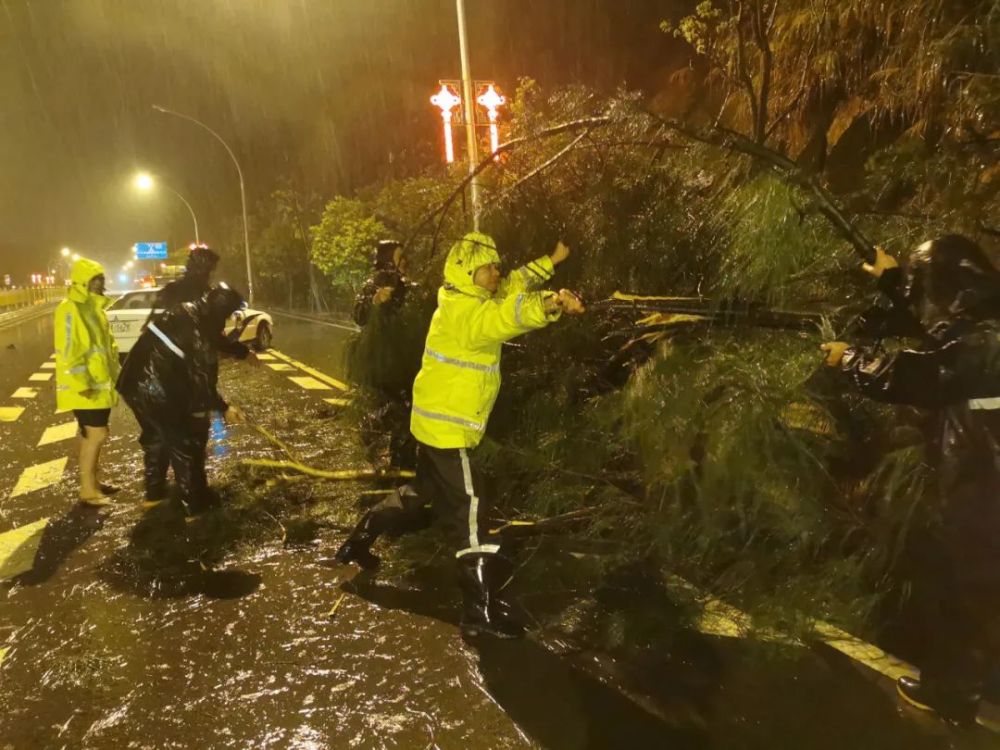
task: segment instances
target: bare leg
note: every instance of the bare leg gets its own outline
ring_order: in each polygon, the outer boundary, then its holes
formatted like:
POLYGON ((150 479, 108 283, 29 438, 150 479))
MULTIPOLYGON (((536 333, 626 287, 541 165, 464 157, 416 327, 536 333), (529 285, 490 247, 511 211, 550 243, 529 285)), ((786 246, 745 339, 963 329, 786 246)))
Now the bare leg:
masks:
POLYGON ((80 442, 80 480, 81 498, 85 501, 106 499, 100 488, 98 478, 98 465, 102 447, 108 435, 108 428, 100 427, 85 427, 83 436, 80 442))

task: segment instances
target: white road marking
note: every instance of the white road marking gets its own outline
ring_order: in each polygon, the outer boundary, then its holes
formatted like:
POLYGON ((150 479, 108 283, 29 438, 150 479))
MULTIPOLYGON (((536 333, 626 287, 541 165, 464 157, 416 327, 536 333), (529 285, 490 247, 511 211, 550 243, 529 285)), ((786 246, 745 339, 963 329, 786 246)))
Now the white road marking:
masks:
POLYGON ((290 357, 275 349, 270 349, 270 353, 287 363, 296 367, 316 379, 332 387, 346 392, 350 389, 347 384, 301 362, 290 357))
POLYGON ((56 369, 56 364, 51 361, 47 361, 41 365, 41 369, 46 370, 52 370, 56 369))
POLYGON ((52 486, 61 480, 69 458, 64 457, 58 459, 29 467, 24 470, 20 476, 17 483, 10 496, 12 498, 31 493, 52 486))
POLYGON ((12 394, 12 398, 25 399, 32 399, 36 398, 39 392, 37 389, 25 387, 20 387, 12 394))
POLYGON ((24 407, 0 407, 0 422, 14 422, 21 416, 25 409, 24 407))
POLYGON ((70 439, 76 436, 79 431, 79 426, 75 420, 61 425, 49 427, 45 430, 37 446, 41 446, 59 442, 70 439))
POLYGON ((283 363, 267 363, 268 367, 275 371, 281 372, 286 371, 293 371, 296 369, 291 365, 283 363))
POLYGON ((312 377, 303 377, 289 377, 289 380, 304 389, 309 390, 331 390, 330 386, 312 377))
POLYGON ((347 406, 351 403, 351 399, 335 398, 327 398, 323 400, 328 404, 335 406, 347 406))
POLYGON ((5 580, 30 570, 33 566, 37 552, 44 530, 48 523, 48 517, 43 519, 0 534, 0 580, 5 580))
POLYGON ((29 378, 29 381, 42 382, 46 382, 51 380, 53 373, 49 372, 41 372, 32 374, 29 378))

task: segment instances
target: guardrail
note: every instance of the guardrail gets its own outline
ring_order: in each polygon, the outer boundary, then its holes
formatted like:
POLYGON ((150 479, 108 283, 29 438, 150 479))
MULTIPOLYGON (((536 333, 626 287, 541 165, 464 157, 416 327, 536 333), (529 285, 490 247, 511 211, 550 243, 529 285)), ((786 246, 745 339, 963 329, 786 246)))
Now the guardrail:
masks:
POLYGON ((66 294, 66 287, 32 287, 17 289, 0 289, 0 311, 5 311, 28 307, 46 302, 61 300, 66 294))

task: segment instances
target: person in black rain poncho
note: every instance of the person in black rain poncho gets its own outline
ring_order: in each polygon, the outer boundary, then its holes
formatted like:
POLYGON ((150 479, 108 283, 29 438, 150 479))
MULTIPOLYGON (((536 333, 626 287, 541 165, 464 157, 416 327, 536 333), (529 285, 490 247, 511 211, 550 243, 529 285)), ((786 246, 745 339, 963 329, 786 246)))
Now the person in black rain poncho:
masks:
MULTIPOLYGON (((168 311, 176 306, 186 302, 195 302, 204 296, 210 289, 212 276, 219 262, 219 255, 205 245, 192 245, 185 266, 185 272, 182 277, 167 284, 158 292, 147 324, 161 311, 168 311)), ((256 357, 245 344, 239 342, 238 337, 225 337, 221 328, 214 342, 220 354, 257 364, 256 357)))
POLYGON ((915 406, 928 415, 928 458, 935 470, 939 525, 916 553, 918 567, 914 576, 914 601, 918 614, 911 626, 918 629, 926 650, 920 664, 920 678, 902 677, 896 686, 904 701, 961 723, 975 718, 983 684, 1000 657, 1000 274, 978 245, 963 236, 950 235, 922 244, 911 256, 906 281, 893 258, 880 251, 874 264, 865 267, 889 296, 903 300, 927 333, 920 349, 891 352, 834 342, 823 345, 829 366, 837 368, 860 393, 879 401, 915 406))
POLYGON ((222 412, 227 422, 240 422, 243 416, 238 408, 229 406, 217 391, 218 357, 216 345, 228 317, 243 305, 241 294, 223 284, 210 288, 198 301, 177 304, 153 318, 130 352, 117 383, 117 389, 134 412, 141 428, 140 441, 144 455, 145 498, 149 504, 165 499, 167 469, 172 466, 181 501, 190 514, 197 513, 215 504, 215 496, 208 489, 205 470, 205 455, 212 411, 222 412))

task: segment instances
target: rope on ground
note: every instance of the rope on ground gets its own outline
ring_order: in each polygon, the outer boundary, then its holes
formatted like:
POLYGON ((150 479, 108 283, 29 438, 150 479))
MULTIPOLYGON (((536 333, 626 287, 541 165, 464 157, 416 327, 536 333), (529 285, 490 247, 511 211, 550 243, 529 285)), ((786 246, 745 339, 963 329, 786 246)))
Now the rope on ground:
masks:
POLYGON ((265 459, 247 459, 240 462, 242 465, 279 470, 285 470, 297 472, 320 478, 336 480, 387 479, 411 479, 415 477, 415 472, 406 470, 352 469, 335 471, 313 468, 296 461, 284 461, 265 459))

